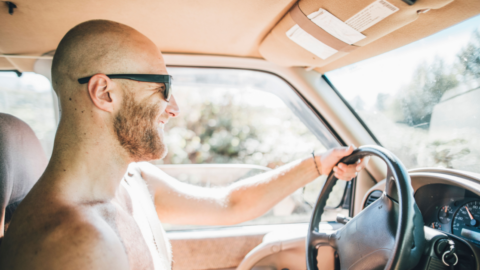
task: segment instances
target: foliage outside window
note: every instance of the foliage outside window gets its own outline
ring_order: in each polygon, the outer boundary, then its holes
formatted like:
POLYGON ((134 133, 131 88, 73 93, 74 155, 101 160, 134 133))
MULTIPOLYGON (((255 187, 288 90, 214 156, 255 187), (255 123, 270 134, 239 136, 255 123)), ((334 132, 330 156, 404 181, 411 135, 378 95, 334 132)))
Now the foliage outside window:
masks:
MULTIPOLYGON (((201 186, 220 188, 242 179, 255 175, 302 158, 308 157, 313 149, 320 152, 327 149, 304 123, 306 119, 299 119, 281 99, 283 93, 294 93, 286 83, 276 76, 260 72, 244 70, 184 68, 170 68, 169 73, 173 75, 174 96, 180 108, 180 115, 170 120, 165 129, 166 141, 169 151, 164 160, 154 162, 164 171, 182 181, 201 186)), ((305 222, 309 220, 312 207, 326 178, 322 177, 286 198, 265 215, 241 225, 285 223, 305 222)), ((330 205, 337 207, 344 196, 345 182, 338 184, 331 196, 330 205)), ((166 230, 192 229, 200 226, 185 226, 165 224, 166 230)), ((334 220, 340 208, 329 212, 325 219, 334 220)))
POLYGON ((48 158, 51 156, 56 128, 57 127, 55 119, 52 90, 49 80, 43 76, 33 73, 23 73, 20 77, 14 72, 0 72, 0 112, 10 114, 26 122, 33 130, 40 141, 48 158))
POLYGON ((453 27, 404 47, 356 64, 330 72, 326 74, 333 84, 348 101, 383 145, 395 153, 408 168, 425 167, 438 167, 480 172, 480 108, 478 104, 480 97, 480 22, 480 15, 453 27))

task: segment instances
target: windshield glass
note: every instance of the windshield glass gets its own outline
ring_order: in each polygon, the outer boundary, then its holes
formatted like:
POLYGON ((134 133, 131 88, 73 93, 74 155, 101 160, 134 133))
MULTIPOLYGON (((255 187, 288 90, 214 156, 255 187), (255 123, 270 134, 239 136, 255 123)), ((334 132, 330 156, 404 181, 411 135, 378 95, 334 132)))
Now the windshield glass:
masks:
POLYGON ((420 167, 441 167, 480 172, 480 27, 480 15, 438 33, 403 47, 364 61, 326 73, 325 75, 361 118, 383 146, 392 151, 410 169, 420 167))

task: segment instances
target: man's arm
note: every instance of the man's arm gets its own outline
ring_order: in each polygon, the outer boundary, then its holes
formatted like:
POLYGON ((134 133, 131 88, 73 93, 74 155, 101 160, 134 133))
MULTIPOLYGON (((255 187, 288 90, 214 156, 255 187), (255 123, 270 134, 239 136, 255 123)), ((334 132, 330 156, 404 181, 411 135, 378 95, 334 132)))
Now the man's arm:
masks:
MULTIPOLYGON (((260 216, 266 212, 285 197, 317 178, 319 174, 312 157, 293 162, 268 172, 239 181, 225 188, 204 188, 183 183, 166 174, 150 163, 139 163, 143 178, 146 180, 153 195, 158 215, 162 222, 177 224, 214 225, 228 225, 235 224, 250 220, 260 216)), ((315 158, 321 174, 328 174, 339 160, 353 151, 353 147, 347 148, 335 148, 315 158)), ((347 180, 352 179, 357 171, 365 165, 361 164, 349 165, 341 164, 334 169, 337 178, 347 180)))

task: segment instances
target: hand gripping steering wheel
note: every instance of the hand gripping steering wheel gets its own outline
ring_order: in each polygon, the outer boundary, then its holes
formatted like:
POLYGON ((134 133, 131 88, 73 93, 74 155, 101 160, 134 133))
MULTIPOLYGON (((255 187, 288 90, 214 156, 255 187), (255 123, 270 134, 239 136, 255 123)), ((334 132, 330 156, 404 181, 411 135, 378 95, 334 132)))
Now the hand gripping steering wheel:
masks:
POLYGON ((415 202, 410 178, 405 167, 392 153, 382 147, 374 146, 365 146, 355 150, 350 156, 343 158, 340 162, 347 164, 354 164, 358 159, 368 156, 377 156, 387 164, 387 174, 385 190, 381 197, 362 211, 339 230, 327 232, 319 232, 319 225, 328 197, 337 180, 332 171, 327 179, 323 188, 320 193, 311 218, 306 244, 307 270, 317 270, 317 247, 327 245, 335 249, 338 257, 341 270, 379 269, 392 270, 412 269, 419 261, 425 246, 423 218, 415 202))

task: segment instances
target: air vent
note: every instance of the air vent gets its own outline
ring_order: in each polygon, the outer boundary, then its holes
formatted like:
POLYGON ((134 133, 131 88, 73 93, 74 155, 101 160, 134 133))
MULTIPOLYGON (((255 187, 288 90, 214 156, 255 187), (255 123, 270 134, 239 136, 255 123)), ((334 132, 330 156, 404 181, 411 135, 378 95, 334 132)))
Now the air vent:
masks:
POLYGON ((367 198, 364 208, 368 207, 368 206, 374 202, 382 196, 383 192, 379 190, 374 190, 376 191, 371 192, 367 198))

